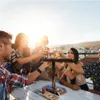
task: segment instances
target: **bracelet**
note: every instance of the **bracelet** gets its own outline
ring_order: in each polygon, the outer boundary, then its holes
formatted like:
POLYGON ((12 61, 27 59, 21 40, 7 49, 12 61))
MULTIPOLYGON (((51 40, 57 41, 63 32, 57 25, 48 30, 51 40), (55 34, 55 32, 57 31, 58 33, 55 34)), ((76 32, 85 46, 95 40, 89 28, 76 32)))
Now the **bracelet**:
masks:
POLYGON ((42 72, 38 67, 37 71, 40 73, 42 73, 42 72))

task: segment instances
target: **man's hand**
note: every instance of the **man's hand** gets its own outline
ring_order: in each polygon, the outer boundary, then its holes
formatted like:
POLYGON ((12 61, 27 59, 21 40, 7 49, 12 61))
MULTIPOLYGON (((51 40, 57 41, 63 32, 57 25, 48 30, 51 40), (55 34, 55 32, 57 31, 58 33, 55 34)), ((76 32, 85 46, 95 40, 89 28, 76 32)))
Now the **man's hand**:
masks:
POLYGON ((51 63, 45 62, 38 68, 42 71, 43 71, 48 67, 52 64, 51 63))

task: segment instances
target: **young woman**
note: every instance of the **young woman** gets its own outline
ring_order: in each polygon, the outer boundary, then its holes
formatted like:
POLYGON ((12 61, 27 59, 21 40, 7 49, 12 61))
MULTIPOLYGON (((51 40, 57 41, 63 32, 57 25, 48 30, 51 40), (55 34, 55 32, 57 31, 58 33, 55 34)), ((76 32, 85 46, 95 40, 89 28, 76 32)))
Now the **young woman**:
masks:
POLYGON ((47 54, 47 50, 45 49, 46 50, 41 49, 39 49, 33 54, 35 55, 31 55, 30 50, 28 47, 28 42, 29 40, 27 36, 23 33, 19 33, 16 37, 14 45, 14 49, 16 49, 12 52, 11 57, 11 62, 13 70, 13 72, 19 74, 23 73, 27 75, 32 69, 31 64, 30 66, 30 62, 35 61, 33 60, 40 59, 42 57, 43 57, 47 54))
POLYGON ((74 48, 70 48, 68 51, 67 58, 74 60, 73 61, 73 63, 67 63, 66 69, 64 70, 62 75, 61 76, 60 81, 63 85, 68 86, 68 87, 74 89, 72 90, 77 90, 81 88, 81 89, 89 91, 87 90, 89 89, 87 84, 86 83, 85 77, 81 74, 76 73, 69 67, 72 66, 77 67, 78 68, 83 66, 83 63, 79 61, 79 55, 78 51, 74 48))

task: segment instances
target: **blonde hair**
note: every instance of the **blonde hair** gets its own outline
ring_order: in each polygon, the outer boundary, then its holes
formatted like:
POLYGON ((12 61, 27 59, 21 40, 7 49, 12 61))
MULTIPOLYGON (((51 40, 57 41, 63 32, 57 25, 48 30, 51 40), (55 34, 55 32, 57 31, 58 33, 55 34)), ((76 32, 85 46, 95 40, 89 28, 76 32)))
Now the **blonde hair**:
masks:
POLYGON ((14 48, 17 49, 20 45, 21 41, 23 38, 27 38, 28 40, 28 36, 23 33, 19 33, 16 37, 14 45, 14 48))

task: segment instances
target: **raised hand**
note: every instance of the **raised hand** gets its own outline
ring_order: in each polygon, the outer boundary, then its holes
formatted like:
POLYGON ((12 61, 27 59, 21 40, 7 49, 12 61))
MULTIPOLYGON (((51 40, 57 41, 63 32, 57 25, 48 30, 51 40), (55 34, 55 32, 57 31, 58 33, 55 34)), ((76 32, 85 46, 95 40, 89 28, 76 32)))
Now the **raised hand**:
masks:
POLYGON ((44 70, 51 65, 50 63, 46 62, 44 62, 40 67, 39 69, 42 71, 44 70))
POLYGON ((38 53, 36 54, 40 56, 38 57, 43 57, 47 56, 48 52, 48 48, 46 47, 44 48, 39 48, 36 53, 38 53))

